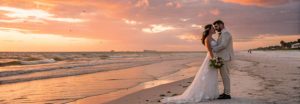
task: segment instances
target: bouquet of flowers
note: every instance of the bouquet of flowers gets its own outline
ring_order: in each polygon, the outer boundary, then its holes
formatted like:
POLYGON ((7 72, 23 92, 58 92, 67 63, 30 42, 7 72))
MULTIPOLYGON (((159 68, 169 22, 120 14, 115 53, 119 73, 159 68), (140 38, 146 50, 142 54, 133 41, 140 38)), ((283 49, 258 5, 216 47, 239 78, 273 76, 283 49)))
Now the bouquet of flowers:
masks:
POLYGON ((210 67, 212 67, 216 69, 220 68, 224 65, 223 60, 221 57, 215 57, 211 59, 210 60, 210 65, 209 63, 210 67))

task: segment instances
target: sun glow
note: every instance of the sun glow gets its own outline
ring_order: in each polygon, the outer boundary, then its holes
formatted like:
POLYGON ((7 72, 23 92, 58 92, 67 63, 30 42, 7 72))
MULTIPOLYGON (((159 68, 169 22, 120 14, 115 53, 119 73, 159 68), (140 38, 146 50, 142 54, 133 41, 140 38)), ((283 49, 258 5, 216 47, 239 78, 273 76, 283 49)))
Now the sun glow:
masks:
POLYGON ((66 37, 62 35, 50 34, 39 34, 29 33, 32 32, 28 30, 9 28, 0 28, 0 39, 1 49, 0 51, 34 51, 32 50, 41 51, 56 51, 79 50, 77 51, 89 49, 90 49, 102 46, 100 45, 105 41, 101 40, 91 39, 82 38, 70 37, 66 37))
MULTIPOLYGON (((234 50, 244 50, 264 46, 277 44, 281 40, 287 41, 299 38, 299 18, 299 10, 300 0, 72 0, 72 2, 65 0, 0 0, 0 42, 1 46, 0 51, 98 51, 141 51, 145 50, 180 51, 184 50, 189 51, 206 51, 205 47, 201 43, 201 37, 203 32, 203 28, 206 24, 210 24, 219 19, 225 22, 227 30, 232 34, 235 45, 234 50), (269 35, 259 35, 261 34, 271 34, 269 35), (244 12, 247 11, 252 13, 244 12)), ((216 40, 218 35, 212 35, 216 40)))
POLYGON ((85 20, 73 18, 61 18, 55 17, 55 15, 42 10, 36 9, 29 9, 29 10, 17 8, 1 6, 0 9, 0 11, 3 11, 8 12, 4 14, 4 15, 12 19, 4 20, 0 20, 0 22, 22 22, 22 20, 24 20, 32 22, 43 22, 45 20, 51 21, 68 22, 73 23, 84 22, 85 20))

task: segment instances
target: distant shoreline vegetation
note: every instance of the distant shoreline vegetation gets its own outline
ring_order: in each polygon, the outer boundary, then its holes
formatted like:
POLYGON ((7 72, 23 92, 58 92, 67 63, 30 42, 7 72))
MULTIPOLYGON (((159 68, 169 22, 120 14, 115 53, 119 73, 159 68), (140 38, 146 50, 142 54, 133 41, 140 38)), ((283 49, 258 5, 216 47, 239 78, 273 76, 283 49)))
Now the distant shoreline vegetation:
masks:
POLYGON ((249 49, 252 50, 300 50, 300 39, 295 40, 297 41, 286 42, 282 40, 280 41, 280 45, 269 46, 265 47, 260 47, 253 49, 249 49))

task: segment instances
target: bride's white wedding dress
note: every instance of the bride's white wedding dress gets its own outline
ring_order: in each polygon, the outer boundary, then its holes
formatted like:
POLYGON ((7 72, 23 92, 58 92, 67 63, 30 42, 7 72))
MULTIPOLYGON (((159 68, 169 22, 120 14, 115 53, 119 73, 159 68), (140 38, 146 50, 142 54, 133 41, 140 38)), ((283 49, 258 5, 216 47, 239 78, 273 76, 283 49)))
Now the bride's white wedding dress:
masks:
MULTIPOLYGON (((209 53, 207 53, 206 57, 203 62, 200 68, 196 74, 193 81, 189 87, 185 90, 183 94, 177 96, 171 97, 166 97, 161 100, 162 103, 193 103, 198 102, 211 100, 216 99, 219 95, 217 78, 218 74, 218 70, 213 68, 209 66, 209 53)), ((216 41, 211 41, 211 46, 213 47, 217 45, 216 41)))

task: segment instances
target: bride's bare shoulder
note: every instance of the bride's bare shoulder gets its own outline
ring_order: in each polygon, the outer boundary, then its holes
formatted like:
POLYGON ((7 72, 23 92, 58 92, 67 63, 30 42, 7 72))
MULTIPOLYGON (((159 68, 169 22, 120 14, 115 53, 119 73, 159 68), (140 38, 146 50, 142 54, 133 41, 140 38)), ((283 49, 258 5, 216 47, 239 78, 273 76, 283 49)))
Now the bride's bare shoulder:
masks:
POLYGON ((212 38, 206 38, 205 41, 206 45, 210 44, 210 43, 212 40, 212 38))

